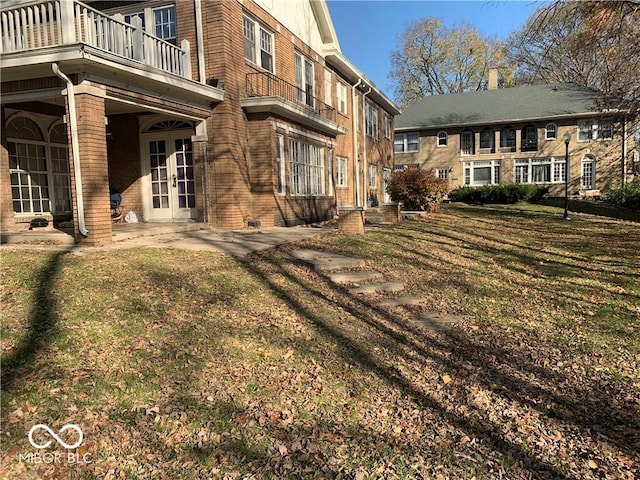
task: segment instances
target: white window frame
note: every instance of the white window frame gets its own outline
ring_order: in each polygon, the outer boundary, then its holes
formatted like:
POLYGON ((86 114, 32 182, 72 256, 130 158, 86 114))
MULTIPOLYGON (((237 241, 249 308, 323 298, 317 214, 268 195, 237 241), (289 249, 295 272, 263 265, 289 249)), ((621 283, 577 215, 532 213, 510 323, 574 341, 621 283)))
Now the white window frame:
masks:
POLYGON ((329 106, 332 106, 333 98, 333 92, 332 83, 333 85, 332 72, 326 68, 324 71, 324 90, 325 98, 324 103, 329 106))
POLYGON ((565 182, 566 164, 564 158, 556 157, 543 157, 541 158, 536 158, 516 159, 514 165, 514 183, 523 184, 552 184, 565 182), (548 180, 544 179, 540 180, 540 173, 548 171, 548 180))
POLYGON ((437 168, 436 167, 435 172, 436 177, 440 179, 449 180, 449 176, 450 168, 437 168))
POLYGON ((469 186, 495 185, 500 184, 501 176, 501 160, 487 160, 485 161, 479 161, 465 162, 463 168, 463 173, 464 185, 469 186), (482 183, 475 181, 474 171, 480 168, 490 168, 490 183, 482 183))
POLYGON ((475 132, 469 130, 465 130, 460 133, 460 151, 461 155, 475 155, 475 132))
POLYGON ((245 59, 271 73, 275 73, 275 44, 274 33, 259 22, 247 14, 243 14, 243 25, 244 57, 245 59), (262 53, 264 52, 267 57, 263 58, 262 53))
POLYGON ((348 157, 336 156, 336 188, 344 188, 348 187, 348 157))
POLYGON ((419 132, 412 132, 410 133, 396 134, 394 138, 394 153, 401 153, 418 152, 420 145, 420 136, 419 132), (415 148, 412 146, 415 145, 415 148), (399 149, 396 147, 400 147, 399 149))
POLYGON ((325 179, 324 150, 323 148, 296 138, 289 138, 289 145, 290 171, 289 175, 290 181, 289 189, 292 196, 325 196, 325 179))
POLYGON ((592 190, 596 188, 596 160, 591 156, 585 156, 581 162, 581 175, 580 186, 581 190, 592 190), (585 168, 588 167, 592 170, 586 176, 585 172, 585 168), (590 178, 590 181, 587 185, 586 180, 588 178, 590 178))
POLYGON ((545 140, 555 140, 557 139, 558 129, 556 124, 554 123, 548 123, 545 127, 545 140))
POLYGON ((286 196, 286 163, 284 147, 284 136, 281 134, 276 134, 276 154, 277 170, 278 184, 277 189, 280 196, 286 196))
POLYGON ((348 105, 347 86, 341 81, 336 82, 337 98, 337 108, 338 112, 344 115, 348 115, 348 105))
POLYGON ((373 138, 378 138, 379 134, 378 127, 378 107, 369 101, 365 101, 365 127, 366 135, 373 138))
POLYGON ((301 104, 305 104, 313 108, 315 105, 315 86, 314 65, 313 61, 304 55, 295 50, 294 55, 295 83, 297 87, 297 99, 301 104))
POLYGON ((154 28, 155 36, 175 45, 177 45, 177 30, 176 9, 175 5, 167 5, 162 7, 154 8, 153 13, 154 28))
POLYGON ((447 147, 448 145, 448 135, 446 131, 441 131, 437 133, 437 147, 447 147))
POLYGON ((384 115, 385 125, 385 138, 390 140, 392 137, 392 121, 390 116, 389 115, 385 113, 384 115))
POLYGON ((370 189, 377 189, 377 165, 370 164, 369 167, 368 185, 370 189))
POLYGON ((592 120, 579 121, 577 125, 577 142, 587 142, 593 140, 609 140, 613 138, 613 124, 611 120, 603 119, 590 119, 592 120))
POLYGON ((35 118, 27 115, 20 115, 10 120, 17 121, 22 118, 33 122, 38 129, 37 133, 41 139, 31 139, 7 137, 7 148, 9 152, 9 170, 13 213, 17 216, 24 216, 48 213, 71 213, 72 208, 71 191, 71 180, 68 162, 68 145, 52 141, 52 131, 62 124, 56 122, 46 131, 35 118), (58 209, 63 199, 68 202, 66 209, 58 209), (46 178, 46 185, 42 185, 38 178, 46 178), (17 201, 20 205, 19 212, 14 208, 17 201), (25 201, 29 206, 29 211, 24 211, 25 201), (16 167, 11 166, 15 157, 16 167), (18 183, 12 182, 15 175, 18 183), (32 156, 34 148, 37 156, 32 156), (14 147, 15 155, 10 154, 14 147), (40 167, 44 161, 44 170, 40 167), (17 198, 14 193, 20 194, 17 198))

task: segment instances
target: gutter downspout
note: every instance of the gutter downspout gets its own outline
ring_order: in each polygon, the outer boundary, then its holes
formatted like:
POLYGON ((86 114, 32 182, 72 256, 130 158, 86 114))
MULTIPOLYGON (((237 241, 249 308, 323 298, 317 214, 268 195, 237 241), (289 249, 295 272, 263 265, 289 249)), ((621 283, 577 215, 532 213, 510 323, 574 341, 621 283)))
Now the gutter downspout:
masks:
POLYGON ((198 66, 199 83, 206 84, 205 58, 204 51, 203 23, 202 20, 202 0, 194 0, 196 30, 198 66))
POLYGON ((89 233, 85 226, 84 209, 82 182, 80 165, 79 146, 79 141, 77 123, 77 118, 74 91, 74 86, 71 80, 63 73, 60 70, 57 63, 52 63, 52 71, 67 84, 67 98, 69 110, 69 126, 71 131, 72 147, 72 155, 74 166, 74 173, 76 192, 76 196, 78 216, 78 231, 86 238, 89 233))
POLYGON ((364 200, 363 205, 364 208, 367 209, 369 181, 368 175, 367 154, 367 137, 365 115, 366 104, 365 97, 371 93, 372 89, 369 85, 368 91, 362 94, 363 100, 363 120, 365 128, 363 128, 363 191, 364 200))
POLYGON ((359 184, 359 170, 358 147, 358 140, 357 129, 358 125, 357 118, 358 113, 356 91, 357 87, 362 84, 362 80, 360 77, 357 83, 352 86, 352 106, 353 116, 352 120, 354 161, 355 179, 355 206, 360 207, 359 184))

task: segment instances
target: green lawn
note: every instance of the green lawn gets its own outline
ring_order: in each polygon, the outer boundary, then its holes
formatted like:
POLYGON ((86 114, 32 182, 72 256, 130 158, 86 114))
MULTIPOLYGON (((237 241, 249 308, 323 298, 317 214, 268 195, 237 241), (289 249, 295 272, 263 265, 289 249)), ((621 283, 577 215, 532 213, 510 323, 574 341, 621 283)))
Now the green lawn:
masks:
MULTIPOLYGON (((567 223, 558 207, 525 205, 481 207, 451 205, 426 219, 371 230, 363 237, 332 234, 243 259, 220 254, 150 249, 82 254, 2 250, 2 316, 2 478, 48 479, 353 478, 515 479, 638 478, 640 472, 640 223, 574 213, 567 223), (389 280, 404 281, 407 292, 429 299, 422 306, 379 308, 371 299, 353 296, 287 255, 292 248, 314 248, 362 258, 389 280), (80 425, 85 437, 73 464, 56 442, 42 451, 30 446, 27 434, 35 424, 48 424, 54 432, 69 423, 80 425), (426 330, 411 321, 426 312, 451 313, 465 320, 444 330, 426 330), (36 463, 34 453, 51 460, 56 452, 65 454, 63 460, 36 463)), ((35 437, 41 443, 52 438, 41 430, 35 437)))

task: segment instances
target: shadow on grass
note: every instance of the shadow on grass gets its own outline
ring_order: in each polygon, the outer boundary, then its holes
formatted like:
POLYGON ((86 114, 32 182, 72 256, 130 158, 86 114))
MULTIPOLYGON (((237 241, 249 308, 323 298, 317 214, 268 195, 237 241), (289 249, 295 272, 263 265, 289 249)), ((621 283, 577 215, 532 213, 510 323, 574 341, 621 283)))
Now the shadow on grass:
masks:
POLYGON ((37 282, 31 298, 32 307, 29 314, 28 331, 22 340, 7 356, 2 358, 2 373, 1 377, 2 391, 4 395, 10 392, 19 375, 29 364, 34 362, 38 354, 48 346, 55 334, 59 317, 57 300, 54 292, 56 281, 60 268, 61 259, 67 252, 61 253, 52 253, 37 277, 37 282))
MULTIPOLYGON (((595 201, 577 200, 573 199, 569 201, 568 210, 571 212, 583 213, 592 215, 636 222, 640 222, 640 212, 632 209, 611 206, 602 202, 595 201)), ((564 208, 564 199, 555 198, 541 200, 534 202, 537 205, 551 206, 560 208, 564 208)))

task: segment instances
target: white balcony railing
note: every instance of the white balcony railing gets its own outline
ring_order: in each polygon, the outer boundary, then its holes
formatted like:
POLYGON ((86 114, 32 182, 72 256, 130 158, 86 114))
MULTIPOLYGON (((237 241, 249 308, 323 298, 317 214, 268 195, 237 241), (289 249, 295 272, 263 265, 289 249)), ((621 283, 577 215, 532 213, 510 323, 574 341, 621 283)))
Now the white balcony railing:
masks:
POLYGON ((185 78, 191 78, 189 41, 183 40, 179 47, 145 32, 138 17, 134 17, 131 24, 125 23, 121 15, 109 16, 76 0, 40 0, 38 1, 26 1, 14 6, 0 8, 1 53, 24 52, 72 44, 84 44, 120 57, 142 63, 185 78))

